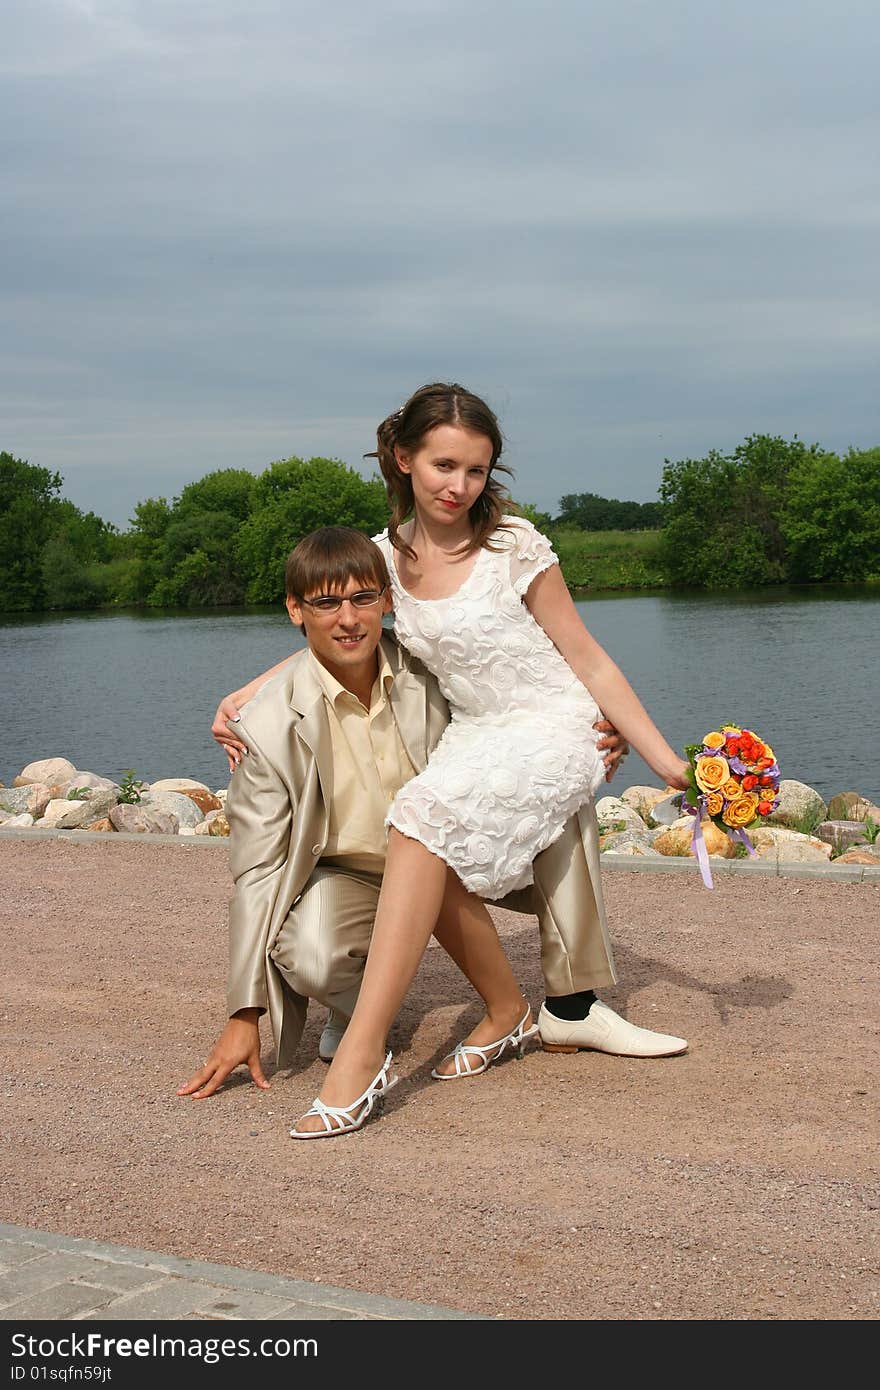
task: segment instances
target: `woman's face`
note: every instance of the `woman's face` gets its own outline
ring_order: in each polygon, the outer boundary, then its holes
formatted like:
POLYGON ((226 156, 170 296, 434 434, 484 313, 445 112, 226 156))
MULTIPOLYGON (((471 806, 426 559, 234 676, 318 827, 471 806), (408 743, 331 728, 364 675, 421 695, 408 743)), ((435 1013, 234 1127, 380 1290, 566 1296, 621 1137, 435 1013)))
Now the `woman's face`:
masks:
POLYGON ((466 518, 469 510, 485 489, 492 459, 492 442, 488 437, 456 425, 443 424, 434 428, 425 435, 417 449, 410 451, 395 449, 395 455, 400 471, 410 475, 417 514, 436 522, 452 525, 466 518))

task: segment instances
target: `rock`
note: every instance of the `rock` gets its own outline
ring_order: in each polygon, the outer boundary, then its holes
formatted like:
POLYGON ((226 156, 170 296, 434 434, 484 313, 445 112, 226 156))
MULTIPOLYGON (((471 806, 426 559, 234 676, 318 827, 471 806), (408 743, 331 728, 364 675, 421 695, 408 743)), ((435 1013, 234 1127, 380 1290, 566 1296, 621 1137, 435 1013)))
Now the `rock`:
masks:
POLYGON ((834 795, 828 805, 826 817, 830 820, 859 821, 863 822, 869 818, 880 825, 880 807, 870 802, 854 790, 834 795))
POLYGON ((661 858, 660 854, 654 847, 651 836, 628 830, 607 836, 602 847, 602 854, 616 854, 634 857, 648 857, 661 858))
POLYGON ((0 789, 0 809, 12 815, 29 813, 35 820, 42 816, 51 798, 50 789, 40 783, 27 783, 12 789, 0 789))
MULTIPOLYGON (((659 853, 667 857, 689 856, 694 857, 692 848, 693 826, 693 817, 687 817, 660 832, 653 840, 653 848, 659 853)), ((711 820, 703 820, 702 827, 703 836, 709 856, 733 859, 736 853, 736 844, 727 833, 721 830, 711 820)))
POLYGON ((826 806, 819 793, 807 785, 793 779, 781 779, 779 791, 779 800, 775 809, 765 820, 766 824, 785 826, 803 831, 803 825, 815 824, 826 818, 826 806))
POLYGON ((194 827, 203 820, 203 814, 197 804, 187 796, 173 791, 157 791, 152 786, 149 791, 143 794, 138 805, 161 813, 174 815, 180 826, 184 825, 194 827))
POLYGON ((151 794, 168 791, 178 793, 188 797, 192 800, 203 814, 221 809, 223 802, 205 785, 190 779, 179 778, 175 779, 165 779, 155 782, 151 786, 151 794))
POLYGON ((229 823, 224 812, 218 811, 211 820, 208 833, 213 837, 229 837, 230 833, 230 828, 229 823))
POLYGON ((625 828, 642 831, 647 827, 638 812, 624 802, 620 797, 606 796, 598 800, 595 808, 600 831, 604 833, 625 828))
POLYGON ((221 805, 225 805, 228 793, 228 788, 223 788, 219 789, 215 789, 215 795, 221 803, 221 805))
POLYGON ((70 812, 72 808, 88 805, 85 801, 71 801, 65 798, 53 798, 47 803, 41 822, 41 828, 54 828, 61 817, 70 812))
POLYGON ((154 808, 122 803, 112 807, 109 818, 115 830, 127 833, 177 834, 179 827, 177 817, 173 814, 154 808))
POLYGON ((58 794, 67 795, 73 789, 106 790, 119 791, 119 784, 104 776, 90 772, 77 770, 66 784, 58 784, 64 786, 64 790, 58 794))
POLYGON ((667 790, 648 786, 630 786, 621 795, 620 800, 636 812, 646 825, 653 825, 651 814, 653 807, 661 801, 666 799, 669 794, 667 790))
POLYGON ((834 860, 834 864, 858 864, 867 866, 880 867, 880 847, 876 843, 872 845, 862 845, 849 849, 834 860))
POLYGON ((43 783, 47 784, 58 783, 70 779, 76 771, 74 764, 62 757, 54 757, 33 762, 27 765, 14 779, 13 787, 19 787, 33 783, 43 783))
POLYGON ((18 828, 31 828, 34 824, 34 819, 28 812, 23 813, 5 818, 0 825, 0 830, 10 830, 18 828))
POLYGON ((812 863, 829 862, 832 853, 831 845, 817 838, 782 827, 762 825, 753 830, 747 831, 759 858, 766 859, 780 863, 790 863, 801 862, 812 863))
POLYGON ((112 832, 116 829, 109 818, 102 818, 86 825, 84 828, 89 831, 102 832, 112 832))
MULTIPOLYGON (((67 801, 68 811, 55 817, 55 827, 59 829, 74 829, 83 827, 95 820, 106 816, 117 803, 117 793, 112 790, 95 790, 88 799, 67 801)), ((54 801, 51 805, 58 805, 54 801)))
POLYGON ((841 853, 857 844, 865 842, 865 827, 864 822, 857 820, 830 819, 819 824, 813 832, 815 838, 821 839, 832 846, 832 850, 837 854, 841 853))
POLYGON ((178 832, 179 837, 196 836, 199 832, 200 826, 195 827, 181 826, 178 832))

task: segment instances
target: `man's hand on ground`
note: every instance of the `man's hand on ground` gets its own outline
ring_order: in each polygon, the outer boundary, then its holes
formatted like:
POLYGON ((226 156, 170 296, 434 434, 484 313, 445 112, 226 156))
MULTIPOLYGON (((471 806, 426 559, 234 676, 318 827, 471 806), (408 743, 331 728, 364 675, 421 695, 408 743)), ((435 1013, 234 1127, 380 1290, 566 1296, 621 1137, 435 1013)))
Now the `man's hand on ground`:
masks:
POLYGON ((622 760, 630 751, 628 743, 610 721, 603 719, 594 723, 593 727, 604 736, 598 740, 596 746, 598 751, 603 754, 606 768, 605 781, 610 782, 614 776, 622 760))
POLYGON ((271 1088, 262 1071, 260 1060, 260 1037, 258 1021, 259 1013, 257 1009, 246 1009, 230 1018, 205 1063, 186 1084, 178 1088, 176 1094, 201 1099, 213 1095, 237 1066, 246 1062, 254 1083, 261 1089, 271 1088))

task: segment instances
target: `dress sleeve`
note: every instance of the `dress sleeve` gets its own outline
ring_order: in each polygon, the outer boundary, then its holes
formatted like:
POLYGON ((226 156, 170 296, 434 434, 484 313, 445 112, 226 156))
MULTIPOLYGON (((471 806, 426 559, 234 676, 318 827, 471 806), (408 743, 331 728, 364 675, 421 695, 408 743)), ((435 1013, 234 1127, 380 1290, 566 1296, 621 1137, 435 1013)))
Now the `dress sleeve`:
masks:
POLYGON ((541 573, 559 563, 550 541, 525 518, 518 517, 510 523, 513 536, 510 555, 510 577, 513 588, 520 597, 524 596, 534 579, 541 573))

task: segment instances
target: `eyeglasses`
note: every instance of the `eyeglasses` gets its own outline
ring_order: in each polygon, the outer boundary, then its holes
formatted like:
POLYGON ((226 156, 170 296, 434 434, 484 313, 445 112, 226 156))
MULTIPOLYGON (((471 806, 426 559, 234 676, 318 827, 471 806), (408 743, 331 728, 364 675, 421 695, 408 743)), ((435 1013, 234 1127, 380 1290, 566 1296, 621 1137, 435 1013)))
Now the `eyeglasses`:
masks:
POLYGON ((364 609, 374 607, 380 600, 388 585, 383 585, 381 589, 365 589, 343 597, 336 595, 322 595, 312 599, 301 598, 300 602, 312 608, 320 614, 329 614, 338 612, 344 602, 350 602, 356 609, 364 609))

